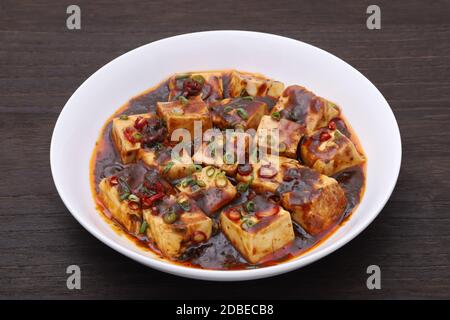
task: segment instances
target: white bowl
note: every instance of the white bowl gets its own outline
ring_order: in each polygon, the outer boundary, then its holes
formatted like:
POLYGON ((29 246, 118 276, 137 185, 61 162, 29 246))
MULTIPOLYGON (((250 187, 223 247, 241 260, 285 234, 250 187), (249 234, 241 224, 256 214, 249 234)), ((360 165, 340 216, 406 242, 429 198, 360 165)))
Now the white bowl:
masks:
POLYGON ((53 178, 60 196, 71 213, 90 233, 115 250, 143 264, 165 272, 191 278, 226 281, 263 278, 283 273, 302 267, 331 253, 351 240, 370 224, 382 209, 393 191, 399 172, 401 161, 401 138, 396 120, 386 100, 373 84, 354 68, 338 58, 318 48, 296 40, 269 34, 239 31, 210 31, 171 37, 142 46, 115 59, 96 72, 79 87, 66 104, 59 117, 52 136, 50 155, 53 178), (126 237, 117 234, 96 210, 89 183, 89 162, 96 141, 103 125, 110 115, 132 97, 157 84, 163 79, 177 71, 236 69, 264 74, 269 77, 282 81, 287 85, 298 84, 305 86, 317 94, 338 103, 357 134, 368 157, 366 191, 361 203, 349 220, 330 237, 312 250, 297 258, 277 265, 258 269, 225 271, 195 269, 173 264, 160 259, 151 253, 140 249, 126 237))

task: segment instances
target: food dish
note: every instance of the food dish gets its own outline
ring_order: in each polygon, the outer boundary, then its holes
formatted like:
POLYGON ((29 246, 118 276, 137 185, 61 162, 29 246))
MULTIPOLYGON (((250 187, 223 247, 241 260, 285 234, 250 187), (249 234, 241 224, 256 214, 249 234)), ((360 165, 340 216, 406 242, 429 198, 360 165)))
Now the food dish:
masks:
POLYGON ((366 159, 357 138, 338 105, 298 85, 287 86, 283 83, 258 74, 233 70, 209 71, 176 73, 122 106, 106 123, 94 150, 91 167, 91 179, 94 196, 101 212, 141 245, 171 262, 191 267, 227 270, 266 267, 297 257, 325 239, 349 216, 359 203, 364 193, 366 159), (146 114, 134 109, 133 100, 157 101, 148 105, 146 114), (179 138, 181 130, 186 130, 186 137, 179 138))
MULTIPOLYGON (((52 174, 58 193, 72 215, 86 230, 111 248, 136 261, 158 270, 190 278, 225 281, 263 278, 294 270, 320 259, 346 244, 363 230, 374 220, 389 198, 397 180, 401 162, 401 138, 395 118, 388 104, 379 91, 359 72, 338 58, 322 50, 302 42, 269 34, 239 31, 212 31, 184 35, 165 39, 143 46, 127 53, 104 66, 83 83, 66 103, 56 123, 51 142, 50 159, 52 174), (191 268, 161 260, 158 256, 147 250, 143 250, 120 233, 114 231, 96 210, 89 185, 90 173, 89 163, 94 145, 105 121, 117 108, 131 97, 158 83, 164 78, 181 70, 219 70, 232 67, 241 70, 257 71, 289 84, 300 83, 310 90, 335 102, 342 106, 346 117, 357 133, 367 157, 365 194, 357 208, 346 222, 322 242, 297 258, 278 264, 261 268, 245 270, 214 270, 191 268), (215 54, 209 54, 213 47, 215 54)), ((135 99, 134 104, 137 112, 146 113, 145 104, 157 102, 135 99)))

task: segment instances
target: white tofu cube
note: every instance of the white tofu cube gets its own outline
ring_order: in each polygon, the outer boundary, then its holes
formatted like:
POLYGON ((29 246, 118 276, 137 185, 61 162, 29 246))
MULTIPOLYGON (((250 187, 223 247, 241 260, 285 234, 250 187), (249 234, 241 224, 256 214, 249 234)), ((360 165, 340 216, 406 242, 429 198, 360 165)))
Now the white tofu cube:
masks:
POLYGON ((185 195, 181 194, 164 198, 156 207, 156 209, 146 209, 143 211, 144 217, 148 224, 148 232, 155 243, 163 255, 171 259, 177 259, 189 246, 198 244, 206 241, 211 237, 212 229, 212 220, 207 216, 203 212, 192 199, 185 195))
POLYGON ((194 198, 202 210, 208 214, 212 214, 213 213, 233 200, 237 193, 235 186, 229 181, 224 172, 212 166, 208 166, 199 171, 193 173, 191 177, 188 177, 181 181, 177 188, 182 192, 194 198))
POLYGON ((188 130, 191 136, 191 140, 194 139, 194 127, 196 121, 201 123, 203 132, 212 127, 211 119, 209 111, 205 103, 198 97, 196 97, 189 99, 184 99, 167 102, 157 102, 157 114, 165 121, 170 138, 176 129, 184 129, 188 130))
POLYGON ((304 126, 292 121, 285 119, 280 119, 278 120, 274 119, 270 116, 263 116, 257 130, 258 145, 265 148, 270 152, 274 149, 278 151, 279 155, 293 158, 297 158, 297 148, 299 143, 305 132, 304 126))
POLYGON ((331 176, 338 172, 353 166, 362 164, 365 160, 364 156, 359 153, 354 143, 338 130, 331 130, 323 127, 315 132, 302 143, 301 152, 303 161, 309 166, 323 174, 331 176))
POLYGON ((229 91, 229 95, 232 97, 239 97, 244 95, 257 96, 269 96, 273 98, 278 98, 282 92, 284 88, 284 84, 278 81, 273 80, 265 77, 261 75, 245 73, 236 71, 232 71, 230 76, 229 91))
POLYGON ((280 249, 289 246, 294 239, 294 232, 290 214, 278 205, 266 200, 261 196, 257 196, 256 198, 242 205, 235 206, 223 211, 220 216, 221 228, 223 232, 233 245, 249 263, 255 264, 259 262, 264 258, 273 254, 280 249))
POLYGON ((293 121, 305 127, 307 134, 311 134, 315 130, 321 127, 327 126, 329 121, 336 117, 338 117, 340 113, 340 109, 333 103, 315 95, 315 94, 301 86, 294 85, 288 87, 284 90, 277 103, 272 110, 272 115, 293 121))

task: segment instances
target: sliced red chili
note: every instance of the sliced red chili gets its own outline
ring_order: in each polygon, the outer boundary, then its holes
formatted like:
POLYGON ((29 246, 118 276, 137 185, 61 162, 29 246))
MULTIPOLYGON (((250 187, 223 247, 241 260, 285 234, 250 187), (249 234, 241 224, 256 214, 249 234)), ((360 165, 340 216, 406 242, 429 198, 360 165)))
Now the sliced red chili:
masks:
POLYGON ((263 167, 262 165, 258 171, 258 175, 262 178, 266 178, 269 179, 274 177, 276 176, 278 172, 277 169, 270 165, 264 165, 263 167))
POLYGON ((124 135, 127 140, 132 143, 136 143, 137 142, 134 136, 135 130, 133 127, 128 127, 124 129, 124 135))
POLYGON ((109 182, 111 186, 116 186, 118 184, 118 180, 116 176, 113 176, 109 178, 109 182))
POLYGON ((252 173, 253 169, 252 165, 250 164, 243 164, 238 166, 238 173, 243 176, 246 176, 252 173))
POLYGON ((267 210, 258 212, 255 214, 257 218, 261 219, 262 218, 272 216, 278 214, 279 210, 280 212, 280 207, 278 206, 273 206, 273 207, 267 210))
POLYGON ((157 215, 159 214, 159 210, 158 207, 154 206, 151 208, 151 211, 153 215, 157 215))
POLYGON ((188 80, 184 81, 183 88, 183 95, 186 96, 194 96, 200 94, 203 87, 203 84, 200 83, 191 79, 186 79, 188 80))
POLYGON ((203 232, 199 230, 198 230, 194 232, 192 236, 193 241, 199 243, 205 241, 207 239, 207 235, 203 232))
POLYGON ((128 203, 129 208, 133 210, 138 210, 140 208, 140 204, 138 202, 130 201, 128 203))
POLYGON ((144 127, 148 125, 148 123, 147 119, 142 117, 143 116, 138 116, 135 121, 134 126, 137 130, 141 131, 144 127))
POLYGON ((159 193, 152 196, 143 198, 142 200, 143 204, 145 204, 146 207, 151 207, 153 205, 154 201, 156 201, 164 197, 166 195, 163 193, 159 193))
POLYGON ((330 130, 336 130, 336 124, 333 120, 329 122, 328 127, 330 130))
POLYGON ((155 188, 158 194, 159 193, 164 193, 164 188, 160 182, 158 181, 156 181, 155 184, 155 188))
POLYGON ((320 135, 320 139, 319 137, 320 142, 323 142, 328 140, 332 137, 331 136, 328 132, 322 132, 320 135))
POLYGON ((228 218, 234 221, 236 221, 240 220, 241 216, 241 212, 237 209, 231 209, 227 214, 228 218))

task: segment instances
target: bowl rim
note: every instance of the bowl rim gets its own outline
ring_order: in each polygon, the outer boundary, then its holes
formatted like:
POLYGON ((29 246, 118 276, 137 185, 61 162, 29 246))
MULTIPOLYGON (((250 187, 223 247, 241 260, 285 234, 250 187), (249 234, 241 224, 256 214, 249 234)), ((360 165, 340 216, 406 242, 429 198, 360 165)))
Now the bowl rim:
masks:
POLYGON ((110 61, 97 70, 82 83, 66 102, 58 117, 52 134, 50 148, 50 164, 53 180, 58 193, 64 204, 73 216, 85 229, 99 240, 116 251, 140 263, 160 271, 188 278, 204 280, 225 281, 250 280, 270 277, 303 267, 332 253, 359 235, 377 217, 388 201, 394 189, 398 179, 402 160, 402 146, 400 132, 397 121, 391 107, 384 97, 371 81, 360 72, 342 59, 322 49, 299 40, 268 33, 251 31, 231 30, 212 30, 182 34, 165 38, 142 45, 119 56, 110 61), (395 175, 386 188, 386 196, 375 208, 371 210, 374 214, 363 220, 353 229, 332 243, 326 248, 315 252, 316 248, 312 249, 310 254, 275 265, 257 269, 241 270, 217 270, 194 268, 184 266, 142 255, 127 248, 109 239, 98 230, 94 225, 87 223, 67 199, 62 186, 55 171, 55 161, 56 153, 54 145, 59 132, 62 128, 62 121, 70 103, 78 91, 89 85, 96 74, 101 72, 115 62, 132 53, 145 47, 157 46, 161 42, 172 41, 178 38, 194 37, 212 33, 245 34, 257 37, 276 38, 281 38, 285 41, 289 41, 313 48, 333 59, 339 61, 367 80, 369 85, 385 100, 390 114, 395 124, 396 138, 399 147, 398 161, 393 164, 395 175))

